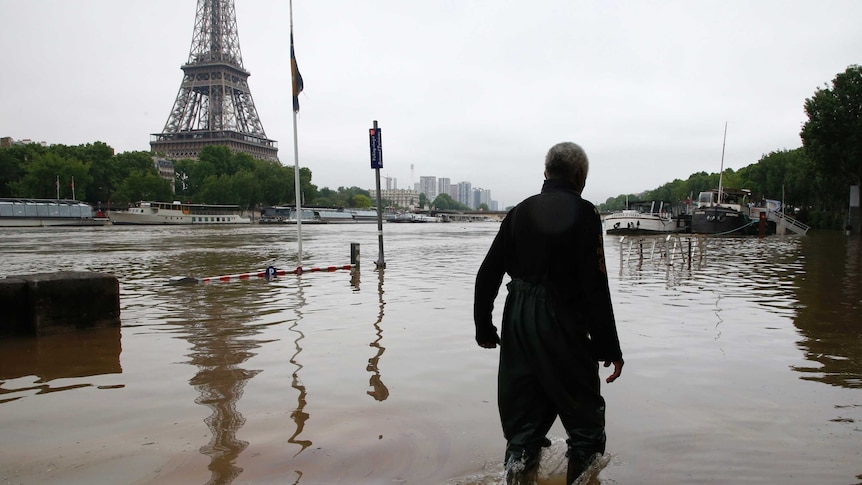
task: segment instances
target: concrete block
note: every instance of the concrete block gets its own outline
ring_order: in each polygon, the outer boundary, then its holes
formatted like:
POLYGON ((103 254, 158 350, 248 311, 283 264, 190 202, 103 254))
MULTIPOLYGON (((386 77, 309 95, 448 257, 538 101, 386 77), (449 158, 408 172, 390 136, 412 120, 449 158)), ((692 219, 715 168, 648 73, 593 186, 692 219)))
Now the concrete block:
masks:
POLYGON ((22 279, 26 287, 26 303, 29 315, 28 333, 39 336, 64 332, 81 328, 112 327, 120 327, 119 282, 115 276, 92 272, 77 272, 65 271, 61 272, 11 276, 6 279, 22 279))

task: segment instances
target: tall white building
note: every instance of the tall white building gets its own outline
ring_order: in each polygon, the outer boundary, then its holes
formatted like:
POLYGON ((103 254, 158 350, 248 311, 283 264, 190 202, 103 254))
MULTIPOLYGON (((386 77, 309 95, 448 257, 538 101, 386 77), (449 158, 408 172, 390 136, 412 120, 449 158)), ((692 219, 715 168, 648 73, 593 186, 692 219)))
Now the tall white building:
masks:
POLYGON ((434 176, 420 176, 419 186, 418 191, 425 194, 428 201, 431 202, 436 198, 437 194, 437 178, 434 176))
POLYGON ((451 183, 450 178, 439 177, 438 180, 437 195, 446 194, 452 196, 449 194, 449 190, 451 183))
POLYGON ((456 200, 460 203, 466 206, 472 208, 476 208, 472 205, 473 203, 472 190, 472 186, 470 182, 466 181, 462 181, 457 184, 457 196, 456 200))
POLYGON ((472 208, 479 208, 481 204, 485 204, 490 210, 491 206, 491 197, 490 190, 479 188, 473 189, 473 203, 472 208))

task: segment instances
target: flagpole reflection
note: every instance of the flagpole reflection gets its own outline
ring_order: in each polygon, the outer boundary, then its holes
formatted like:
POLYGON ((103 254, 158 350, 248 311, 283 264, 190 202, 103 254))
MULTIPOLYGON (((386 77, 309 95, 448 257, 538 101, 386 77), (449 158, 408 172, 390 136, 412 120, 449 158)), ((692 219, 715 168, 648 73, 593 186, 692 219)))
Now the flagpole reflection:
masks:
POLYGON ((288 440, 289 443, 298 445, 300 448, 293 456, 297 456, 307 448, 312 445, 312 441, 297 439, 304 429, 305 423, 309 419, 310 415, 304 411, 307 401, 307 390, 299 375, 303 365, 299 362, 298 357, 302 350, 300 343, 305 337, 301 330, 299 330, 299 324, 303 317, 302 310, 306 303, 302 283, 302 278, 298 275, 296 280, 298 304, 293 306, 296 314, 296 318, 289 328, 290 331, 296 333, 297 337, 294 341, 294 353, 288 361, 296 367, 291 377, 291 387, 297 390, 299 393, 297 397, 297 407, 289 414, 296 426, 295 430, 288 440))

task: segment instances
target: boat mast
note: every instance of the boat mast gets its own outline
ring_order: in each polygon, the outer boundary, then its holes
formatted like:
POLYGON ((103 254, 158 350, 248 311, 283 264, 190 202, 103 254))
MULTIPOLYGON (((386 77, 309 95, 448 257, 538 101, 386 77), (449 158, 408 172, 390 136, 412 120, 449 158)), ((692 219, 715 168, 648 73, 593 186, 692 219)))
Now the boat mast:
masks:
POLYGON ((725 125, 722 147, 721 163, 718 192, 718 199, 717 203, 720 205, 722 201, 722 196, 723 188, 722 184, 723 178, 723 167, 725 151, 726 136, 728 123, 726 120, 725 125))

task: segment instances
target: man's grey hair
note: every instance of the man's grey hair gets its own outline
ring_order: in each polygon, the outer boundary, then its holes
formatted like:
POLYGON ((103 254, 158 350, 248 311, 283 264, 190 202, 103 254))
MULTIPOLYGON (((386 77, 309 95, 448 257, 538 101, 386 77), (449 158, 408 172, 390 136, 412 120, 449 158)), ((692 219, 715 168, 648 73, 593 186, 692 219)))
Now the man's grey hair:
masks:
POLYGON ((582 147, 572 142, 563 142, 555 145, 548 151, 545 160, 545 171, 548 179, 561 179, 570 181, 577 184, 578 180, 582 180, 586 179, 589 167, 588 157, 582 147))

